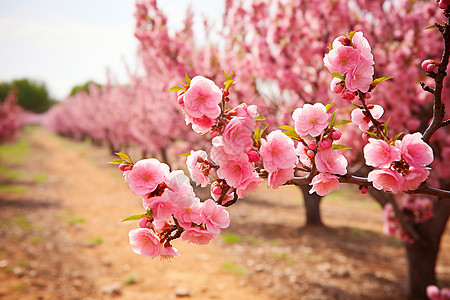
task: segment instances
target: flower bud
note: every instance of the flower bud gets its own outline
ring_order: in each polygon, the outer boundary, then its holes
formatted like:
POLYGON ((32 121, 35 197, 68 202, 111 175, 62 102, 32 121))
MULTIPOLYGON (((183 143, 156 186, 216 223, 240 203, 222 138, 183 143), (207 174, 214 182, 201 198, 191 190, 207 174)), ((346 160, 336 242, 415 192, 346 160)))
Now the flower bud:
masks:
POLYGON ((449 4, 445 2, 449 2, 450 1, 441 0, 439 3, 439 8, 443 9, 447 9, 449 4))
POLYGON ((368 191, 367 187, 364 186, 360 188, 361 195, 362 194, 366 194, 368 191))
POLYGON ((426 71, 430 73, 433 72, 435 70, 436 66, 435 64, 428 64, 427 67, 426 71))
POLYGON ((308 157, 312 158, 316 155, 315 154, 312 150, 308 150, 306 153, 308 157))
POLYGON ((260 160, 260 156, 256 151, 252 150, 251 150, 247 153, 248 159, 249 157, 249 162, 256 162, 260 160))
POLYGON ((341 95, 341 97, 345 100, 349 101, 353 101, 355 98, 355 93, 348 90, 344 91, 341 95))
POLYGON ((332 147, 332 140, 328 139, 321 141, 320 143, 320 147, 323 151, 324 150, 328 149, 332 147))
POLYGON ((363 132, 362 135, 362 137, 363 141, 367 143, 369 139, 369 135, 367 133, 363 132))
POLYGON ((124 172, 127 171, 131 170, 132 169, 132 165, 128 164, 125 164, 123 163, 119 165, 119 169, 124 172))
POLYGON ((422 69, 427 70, 427 66, 431 63, 431 60, 429 59, 425 60, 424 60, 421 65, 422 69))
POLYGON ((309 149, 314 150, 317 148, 317 143, 314 141, 309 141, 307 145, 309 149))
POLYGON ((331 136, 333 140, 337 141, 338 140, 341 138, 342 134, 340 131, 341 130, 339 130, 335 128, 334 130, 333 128, 332 136, 331 136))
POLYGON ((370 93, 366 93, 365 96, 366 101, 367 100, 371 98, 371 94, 370 93))

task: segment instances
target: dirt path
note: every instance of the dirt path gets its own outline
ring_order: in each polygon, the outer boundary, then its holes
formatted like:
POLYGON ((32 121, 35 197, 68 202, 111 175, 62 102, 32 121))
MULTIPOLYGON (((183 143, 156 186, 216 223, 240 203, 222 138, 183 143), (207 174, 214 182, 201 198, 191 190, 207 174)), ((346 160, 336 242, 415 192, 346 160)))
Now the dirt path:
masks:
MULTIPOLYGON (((138 225, 133 222, 119 223, 122 218, 142 211, 140 198, 132 195, 115 167, 104 163, 111 158, 104 149, 94 148, 85 143, 77 143, 56 137, 39 129, 34 129, 25 134, 32 152, 21 160, 5 162, 7 169, 16 170, 21 174, 0 172, 0 299, 136 299, 172 299, 184 297, 191 299, 300 299, 304 300, 365 299, 405 299, 406 262, 400 240, 382 235, 382 222, 380 210, 371 200, 345 188, 327 197, 322 204, 323 217, 328 228, 303 228, 304 214, 298 189, 286 187, 269 192, 263 187, 256 193, 230 208, 231 225, 218 240, 208 246, 202 247, 178 241, 174 245, 182 256, 170 263, 143 257, 132 252, 127 239, 128 231, 138 225), (2 190, 4 185, 26 187, 26 191, 2 190)), ((438 276, 444 286, 450 286, 450 236, 448 227, 442 245, 437 268, 438 276)))
MULTIPOLYGON (((128 243, 128 231, 138 225, 118 222, 128 215, 142 212, 140 200, 132 195, 117 170, 91 160, 99 151, 86 160, 83 155, 89 155, 84 147, 64 141, 40 130, 28 134, 33 154, 22 171, 26 173, 39 171, 47 174, 49 181, 41 186, 32 186, 26 194, 1 200, 1 219, 9 230, 23 231, 16 241, 7 246, 4 242, 0 247, 5 272, 0 272, 0 298, 5 299, 131 299, 169 299, 189 294, 191 299, 267 299, 249 285, 243 286, 240 276, 234 274, 221 266, 232 260, 214 245, 202 247, 181 242, 175 244, 182 256, 174 262, 164 262, 157 259, 153 260, 134 254, 128 243), (14 223, 18 216, 24 218, 28 228, 14 223), (32 243, 33 237, 27 237, 42 234, 42 241, 32 243)), ((2 240, 14 238, 2 230, 2 240)))

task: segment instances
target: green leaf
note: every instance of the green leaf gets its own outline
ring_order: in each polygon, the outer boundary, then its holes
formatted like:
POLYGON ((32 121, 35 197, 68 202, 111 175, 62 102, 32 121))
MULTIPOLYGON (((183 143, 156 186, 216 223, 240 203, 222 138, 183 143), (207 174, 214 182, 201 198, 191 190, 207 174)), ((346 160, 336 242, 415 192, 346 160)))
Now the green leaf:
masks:
POLYGON ((352 102, 351 104, 355 107, 358 108, 362 109, 360 108, 363 108, 359 105, 352 102))
POLYGON ((231 78, 229 81, 228 79, 225 83, 225 87, 224 90, 228 90, 231 85, 233 82, 233 81, 231 78))
POLYGON ((373 86, 375 86, 380 83, 384 81, 386 81, 394 77, 392 76, 386 76, 382 77, 375 79, 372 83, 373 86))
POLYGON ((345 76, 340 74, 341 73, 335 72, 331 73, 332 76, 338 78, 342 80, 345 80, 345 76))
POLYGON ((261 131, 260 132, 260 136, 262 136, 262 134, 268 127, 268 123, 265 123, 265 125, 261 131))
POLYGON ((390 120, 390 116, 385 124, 384 128, 384 132, 387 133, 388 124, 390 120))
POLYGON ((187 74, 186 72, 185 74, 185 78, 188 85, 190 85, 191 80, 187 74))
POLYGON ((153 212, 151 209, 147 209, 147 212, 146 213, 148 217, 152 218, 153 212))
POLYGON ((183 90, 184 92, 185 89, 181 87, 177 86, 173 86, 175 87, 171 87, 169 90, 169 91, 173 92, 177 92, 181 90, 183 90))
POLYGON ((344 120, 341 120, 334 125, 334 127, 338 127, 352 122, 353 121, 342 119, 344 120))
POLYGON ((189 153, 183 153, 178 156, 182 157, 187 157, 191 154, 189 153))
POLYGON ((121 164, 125 161, 124 160, 118 159, 117 160, 113 160, 108 162, 108 163, 115 164, 121 164))
POLYGON ((336 112, 333 112, 331 116, 331 118, 329 126, 331 128, 333 128, 335 123, 335 116, 336 112))
POLYGON ((436 24, 432 24, 434 25, 431 25, 425 28, 424 30, 430 29, 437 28, 436 24))
POLYGON ((365 131, 365 133, 372 137, 376 139, 379 139, 377 135, 375 133, 371 132, 365 131))
POLYGON ((280 126, 280 129, 285 129, 283 130, 291 131, 295 132, 295 129, 293 127, 286 125, 282 125, 284 126, 280 126))
POLYGON ((135 220, 139 220, 144 217, 146 216, 143 214, 136 214, 138 215, 133 215, 126 218, 121 221, 122 222, 135 220))
POLYGON ((332 147, 332 149, 336 150, 337 149, 352 149, 351 147, 341 144, 333 144, 332 147))
POLYGON ((301 139, 297 133, 292 131, 284 131, 283 133, 287 136, 291 138, 296 140, 301 141, 301 139))
POLYGON ((393 138, 392 142, 395 143, 396 139, 397 141, 401 135, 405 134, 405 132, 402 132, 398 134, 393 138))
POLYGON ((328 46, 328 48, 330 51, 333 50, 333 47, 331 42, 328 46))
POLYGON ((333 106, 334 102, 333 100, 333 102, 328 104, 324 107, 326 107, 326 111, 327 113, 332 106, 333 106))
POLYGON ((223 72, 225 76, 225 81, 227 81, 232 80, 233 72, 232 70, 230 74, 227 74, 224 70, 223 72))
POLYGON ((259 121, 266 120, 266 117, 260 116, 258 116, 254 118, 256 119, 254 120, 259 121))
POLYGON ((349 39, 352 40, 354 35, 356 32, 357 31, 351 31, 349 34, 349 39))
POLYGON ((130 162, 132 162, 132 160, 130 156, 126 153, 122 153, 121 152, 117 153, 114 153, 118 156, 124 160, 130 162))

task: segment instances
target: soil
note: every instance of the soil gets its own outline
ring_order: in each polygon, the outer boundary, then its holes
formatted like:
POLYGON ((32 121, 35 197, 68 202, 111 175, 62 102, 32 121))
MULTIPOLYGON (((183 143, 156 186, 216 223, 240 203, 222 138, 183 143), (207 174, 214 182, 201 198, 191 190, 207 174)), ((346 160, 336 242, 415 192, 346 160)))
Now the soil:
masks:
MULTIPOLYGON (((114 159, 105 148, 96 148, 85 142, 74 142, 48 133, 38 128, 31 128, 21 134, 31 152, 0 158, 0 239, 0 299, 137 299, 301 299, 405 299, 406 263, 403 246, 398 239, 383 235, 381 212, 374 201, 350 187, 345 187, 323 199, 321 207, 325 227, 303 227, 305 220, 300 190, 294 187, 285 187, 269 192, 265 187, 229 208, 232 223, 217 240, 206 246, 198 246, 178 240, 173 243, 182 256, 170 261, 153 260, 133 253, 128 242, 128 231, 137 227, 137 222, 119 222, 125 217, 142 212, 141 200, 132 194, 115 166, 105 163, 114 159)), ((442 285, 450 287, 450 235, 448 226, 443 238, 437 268, 438 277, 442 285)), ((207 191, 198 190, 199 195, 207 198, 207 191)))

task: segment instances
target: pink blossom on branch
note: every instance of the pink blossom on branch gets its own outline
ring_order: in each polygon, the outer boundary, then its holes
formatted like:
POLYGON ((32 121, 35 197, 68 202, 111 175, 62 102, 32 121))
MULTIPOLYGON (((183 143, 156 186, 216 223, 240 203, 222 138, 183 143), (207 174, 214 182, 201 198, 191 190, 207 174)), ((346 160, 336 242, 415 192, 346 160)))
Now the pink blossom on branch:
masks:
POLYGON ((217 237, 217 234, 213 234, 213 233, 207 230, 203 229, 199 227, 191 227, 184 231, 181 236, 181 239, 188 242, 188 243, 192 243, 200 245, 206 245, 213 239, 217 237))
POLYGON ((292 168, 296 164, 298 160, 297 158, 293 140, 287 136, 280 130, 277 130, 272 132, 267 135, 266 139, 261 139, 261 144, 260 153, 263 158, 264 167, 268 172, 272 172, 279 168, 281 169, 292 168))
POLYGON ((227 228, 230 223, 229 214, 224 207, 215 203, 212 199, 209 199, 204 202, 201 212, 201 216, 202 220, 205 224, 208 231, 214 234, 220 234, 220 228, 227 228))
POLYGON ((207 161, 207 154, 206 152, 201 150, 197 151, 192 150, 190 155, 187 158, 186 164, 189 171, 191 177, 197 184, 198 185, 202 185, 200 186, 205 187, 209 182, 210 181, 208 177, 203 169, 201 168, 205 166, 205 161, 207 161))
POLYGON ((342 155, 337 152, 339 151, 328 149, 317 153, 315 157, 316 166, 318 171, 324 173, 336 174, 340 175, 344 175, 347 173, 347 169, 348 163, 346 158, 342 155))
POLYGON ((400 151, 396 148, 388 144, 382 140, 377 140, 369 137, 369 142, 363 149, 364 153, 364 157, 367 165, 377 167, 386 167, 390 165, 394 161, 400 160, 401 156, 400 151))
POLYGON ((303 105, 303 107, 295 109, 292 115, 294 121, 295 131, 301 136, 305 136, 309 134, 314 137, 318 136, 328 125, 330 118, 329 114, 326 112, 326 108, 323 104, 319 103, 315 103, 314 105, 308 104, 303 105))
POLYGON ((164 176, 169 174, 169 166, 163 163, 161 163, 157 160, 152 158, 138 161, 134 166, 132 170, 126 173, 125 178, 131 189, 134 194, 143 196, 154 191, 158 185, 160 183, 164 180, 164 176))
POLYGON ((368 181, 372 183, 375 188, 379 190, 383 190, 387 192, 397 193, 401 191, 404 180, 401 174, 397 172, 390 169, 378 169, 371 171, 368 175, 368 181))
POLYGON ((335 189, 339 189, 339 181, 337 177, 333 175, 326 173, 319 173, 319 174, 315 176, 310 184, 312 187, 310 191, 308 192, 311 194, 315 192, 320 196, 324 196, 328 194, 335 189))
POLYGON ((397 140, 395 144, 397 148, 399 148, 403 156, 410 165, 414 167, 420 167, 428 165, 433 161, 434 157, 432 148, 422 140, 422 134, 418 132, 414 133, 405 135, 401 141, 397 140))
POLYGON ((162 251, 163 246, 161 245, 160 240, 153 231, 147 228, 140 228, 129 231, 129 239, 132 249, 135 253, 140 254, 144 256, 149 256, 153 258, 159 255, 162 251))

